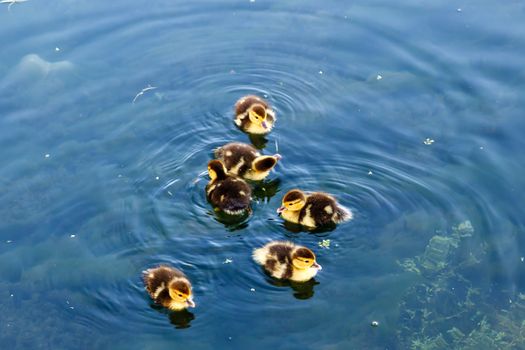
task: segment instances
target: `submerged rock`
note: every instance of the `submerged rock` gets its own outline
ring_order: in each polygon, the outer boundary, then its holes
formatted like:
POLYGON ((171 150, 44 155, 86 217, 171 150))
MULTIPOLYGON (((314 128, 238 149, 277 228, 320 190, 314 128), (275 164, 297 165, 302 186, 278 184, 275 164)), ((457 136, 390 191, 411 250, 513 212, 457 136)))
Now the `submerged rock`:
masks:
POLYGON ((432 237, 428 244, 422 257, 421 263, 422 267, 428 270, 437 271, 441 270, 446 267, 447 263, 447 258, 449 254, 451 246, 453 245, 450 237, 446 237, 437 235, 432 237))

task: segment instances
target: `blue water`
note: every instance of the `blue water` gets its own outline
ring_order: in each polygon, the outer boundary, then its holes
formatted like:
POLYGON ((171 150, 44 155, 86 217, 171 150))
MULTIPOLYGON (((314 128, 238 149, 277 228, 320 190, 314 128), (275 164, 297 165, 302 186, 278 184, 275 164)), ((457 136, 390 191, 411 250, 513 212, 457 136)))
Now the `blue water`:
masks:
POLYGON ((267 349, 437 349, 441 348, 522 349, 525 335, 524 137, 525 125, 525 4, 521 1, 301 1, 109 1, 30 1, 0 7, 0 145, 3 163, 0 172, 0 345, 1 349, 267 349), (257 188, 252 217, 241 223, 223 223, 205 200, 206 166, 214 148, 230 141, 251 141, 232 124, 234 101, 250 92, 269 99, 279 118, 264 147, 264 153, 284 155, 271 177, 257 188), (286 225, 274 214, 284 192, 295 187, 329 192, 354 211, 355 219, 332 230, 313 233, 286 225), (250 258, 251 251, 271 239, 288 239, 313 248, 324 270, 310 283, 296 285, 270 280, 250 258), (171 313, 152 304, 140 280, 141 270, 166 262, 182 268, 193 282, 197 308, 185 313, 171 313))

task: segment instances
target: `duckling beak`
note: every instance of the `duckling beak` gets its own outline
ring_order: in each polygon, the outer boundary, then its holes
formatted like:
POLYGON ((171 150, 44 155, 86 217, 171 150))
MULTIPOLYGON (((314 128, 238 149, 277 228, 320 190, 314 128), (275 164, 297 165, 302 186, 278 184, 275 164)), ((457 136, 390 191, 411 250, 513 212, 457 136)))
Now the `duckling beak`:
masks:
POLYGON ((315 261, 313 265, 312 266, 312 267, 318 269, 319 271, 322 270, 322 266, 316 262, 315 261))
POLYGON ((188 305, 188 307, 194 308, 196 305, 194 301, 193 302, 193 298, 188 298, 186 301, 188 305))
POLYGON ((280 215, 286 208, 283 206, 282 206, 277 209, 277 213, 280 215))
POLYGON ((267 125, 265 121, 264 121, 261 123, 262 127, 266 129, 267 127, 267 125))

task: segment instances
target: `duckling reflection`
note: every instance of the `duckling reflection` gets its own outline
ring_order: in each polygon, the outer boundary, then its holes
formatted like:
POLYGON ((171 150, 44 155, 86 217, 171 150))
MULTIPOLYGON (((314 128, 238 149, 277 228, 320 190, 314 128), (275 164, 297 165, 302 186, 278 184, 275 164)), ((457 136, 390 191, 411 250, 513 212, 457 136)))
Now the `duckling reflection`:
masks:
POLYGON ((315 228, 313 228, 288 221, 283 221, 282 224, 285 229, 292 233, 297 234, 304 232, 304 233, 315 234, 325 233, 330 232, 336 229, 338 225, 331 223, 333 224, 326 224, 326 225, 315 228))
POLYGON ((176 329, 183 329, 191 327, 191 322, 195 319, 195 315, 191 312, 185 309, 178 311, 170 311, 160 305, 151 302, 150 307, 155 310, 162 313, 167 314, 170 321, 170 323, 174 325, 176 329))
POLYGON ((212 211, 208 211, 208 215, 213 215, 215 220, 220 223, 224 225, 226 229, 227 229, 231 232, 243 229, 248 227, 248 220, 252 212, 251 208, 243 214, 239 215, 230 215, 216 208, 212 211))
POLYGON ((249 139, 252 144, 256 149, 261 150, 265 148, 268 142, 268 140, 264 135, 252 134, 248 134, 249 138, 249 139))
POLYGON ((282 180, 279 179, 275 179, 271 180, 264 180, 260 182, 255 184, 252 190, 252 198, 256 200, 269 201, 272 197, 276 195, 279 190, 279 186, 282 180))
MULTIPOLYGON (((293 295, 296 299, 305 300, 314 297, 314 286, 320 284, 315 278, 312 279, 305 282, 298 282, 287 280, 279 280, 271 278, 268 278, 268 282, 273 285, 279 287, 290 287, 294 291, 293 295)), ((265 273, 270 277, 272 276, 267 272, 265 273)))
POLYGON ((195 318, 194 314, 186 309, 178 312, 170 312, 169 315, 170 322, 176 327, 174 328, 181 329, 188 328, 191 326, 190 324, 195 318))

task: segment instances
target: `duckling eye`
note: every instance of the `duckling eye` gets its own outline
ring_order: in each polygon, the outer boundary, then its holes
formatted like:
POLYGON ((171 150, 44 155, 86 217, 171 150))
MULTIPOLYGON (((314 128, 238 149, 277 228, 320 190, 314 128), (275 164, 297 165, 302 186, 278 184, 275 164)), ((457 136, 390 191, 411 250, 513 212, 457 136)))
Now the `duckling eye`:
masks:
POLYGON ((305 263, 309 263, 311 261, 307 259, 304 260, 305 263))
POLYGON ((180 297, 184 296, 182 294, 178 294, 179 298, 180 297))

